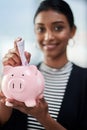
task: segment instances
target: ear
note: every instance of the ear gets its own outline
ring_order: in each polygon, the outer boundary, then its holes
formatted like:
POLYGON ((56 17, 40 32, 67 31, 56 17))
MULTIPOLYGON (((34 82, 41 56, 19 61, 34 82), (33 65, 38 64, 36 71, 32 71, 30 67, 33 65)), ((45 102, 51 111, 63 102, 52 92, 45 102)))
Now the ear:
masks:
POLYGON ((76 26, 73 26, 71 30, 71 37, 69 38, 73 38, 76 32, 76 26))
POLYGON ((34 65, 29 65, 29 69, 34 73, 37 74, 37 67, 34 65))
POLYGON ((8 66, 4 66, 3 69, 3 73, 6 74, 10 71, 9 70, 13 68, 12 66, 6 65, 8 66))

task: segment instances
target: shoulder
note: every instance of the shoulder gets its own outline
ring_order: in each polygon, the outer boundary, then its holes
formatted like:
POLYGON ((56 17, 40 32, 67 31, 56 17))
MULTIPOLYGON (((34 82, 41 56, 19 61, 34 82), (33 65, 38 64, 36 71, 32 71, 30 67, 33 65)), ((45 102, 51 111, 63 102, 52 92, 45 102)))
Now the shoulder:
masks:
POLYGON ((71 75, 75 76, 75 78, 83 79, 87 80, 87 68, 83 68, 78 66, 74 64, 73 65, 71 75))
POLYGON ((74 64, 73 65, 73 70, 76 70, 80 72, 80 71, 83 72, 87 73, 87 68, 85 68, 78 66, 74 64))

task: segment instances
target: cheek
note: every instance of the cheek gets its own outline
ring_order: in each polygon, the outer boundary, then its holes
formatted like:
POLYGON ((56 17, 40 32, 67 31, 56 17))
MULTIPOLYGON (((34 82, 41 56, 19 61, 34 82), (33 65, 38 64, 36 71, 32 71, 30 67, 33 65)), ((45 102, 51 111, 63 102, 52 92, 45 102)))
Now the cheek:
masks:
POLYGON ((36 39, 39 45, 40 44, 41 44, 43 40, 43 36, 41 35, 36 34, 36 39))
POLYGON ((62 32, 59 37, 60 37, 60 40, 63 40, 61 41, 67 43, 70 38, 70 33, 68 32, 62 32))

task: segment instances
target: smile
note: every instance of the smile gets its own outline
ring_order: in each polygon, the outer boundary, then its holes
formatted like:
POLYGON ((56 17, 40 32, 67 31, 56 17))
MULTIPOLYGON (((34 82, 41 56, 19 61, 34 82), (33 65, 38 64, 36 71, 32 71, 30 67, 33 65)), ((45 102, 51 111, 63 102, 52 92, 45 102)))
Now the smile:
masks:
POLYGON ((48 44, 50 45, 47 44, 42 47, 46 50, 52 50, 56 48, 57 46, 57 44, 48 44))

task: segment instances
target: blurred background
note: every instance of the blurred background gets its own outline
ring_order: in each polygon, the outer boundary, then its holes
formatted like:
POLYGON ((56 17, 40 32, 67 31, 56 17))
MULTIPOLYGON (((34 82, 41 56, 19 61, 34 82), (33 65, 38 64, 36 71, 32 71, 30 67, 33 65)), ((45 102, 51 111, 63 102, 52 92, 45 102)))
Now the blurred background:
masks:
MULTIPOLYGON (((13 41, 18 37, 22 37, 25 41, 25 50, 30 51, 30 52, 32 55, 31 60, 31 64, 38 64, 38 62, 40 62, 42 58, 42 54, 39 49, 35 46, 35 41, 36 43, 34 32, 33 20, 34 14, 37 8, 39 3, 42 0, 14 0, 16 1, 8 0, 0 0, 0 75, 2 72, 2 57, 7 53, 8 49, 12 48, 13 46, 13 41)), ((77 32, 75 38, 75 42, 80 43, 86 43, 87 33, 87 25, 86 20, 87 22, 86 12, 87 0, 64 0, 67 1, 69 3, 73 11, 75 19, 75 23, 77 27, 77 32)))

